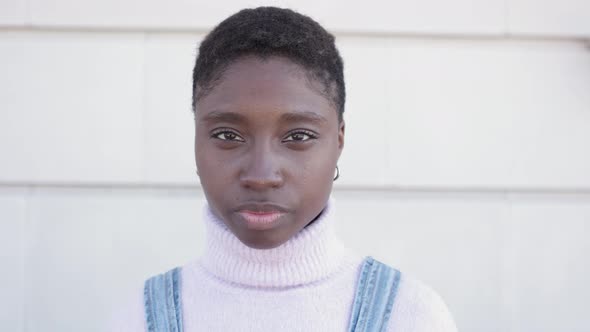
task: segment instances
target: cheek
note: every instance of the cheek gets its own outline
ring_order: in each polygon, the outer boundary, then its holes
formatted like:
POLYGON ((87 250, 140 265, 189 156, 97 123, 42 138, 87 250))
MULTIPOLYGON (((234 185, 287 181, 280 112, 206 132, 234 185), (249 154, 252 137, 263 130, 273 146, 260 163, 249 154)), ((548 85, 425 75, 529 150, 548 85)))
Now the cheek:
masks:
POLYGON ((332 154, 325 151, 319 151, 314 153, 302 156, 296 160, 290 160, 289 165, 292 165, 289 173, 293 175, 294 181, 307 188, 308 191, 316 191, 326 187, 330 188, 332 180, 334 176, 336 161, 332 154))
POLYGON ((211 185, 220 186, 226 181, 231 180, 232 168, 232 161, 224 159, 224 153, 210 144, 197 144, 195 150, 196 164, 202 184, 205 190, 210 189, 211 185))
POLYGON ((294 186, 298 194, 300 208, 297 217, 303 226, 318 215, 324 207, 326 202, 330 195, 332 188, 335 169, 335 160, 327 153, 315 155, 302 163, 298 176, 294 182, 294 186))

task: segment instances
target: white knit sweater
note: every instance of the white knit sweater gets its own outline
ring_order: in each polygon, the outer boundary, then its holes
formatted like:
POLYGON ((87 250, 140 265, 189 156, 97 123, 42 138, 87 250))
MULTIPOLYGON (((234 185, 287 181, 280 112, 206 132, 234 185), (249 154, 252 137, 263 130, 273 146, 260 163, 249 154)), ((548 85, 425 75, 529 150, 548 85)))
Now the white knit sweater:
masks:
MULTIPOLYGON (((204 208, 204 220, 206 227, 206 246, 204 254, 198 259, 183 266, 181 277, 182 287, 181 297, 185 332, 210 331, 297 331, 346 332, 358 277, 363 258, 344 247, 335 234, 333 212, 334 205, 331 201, 320 217, 281 246, 271 249, 256 249, 248 247, 239 241, 222 222, 213 215, 208 207, 204 208)), ((406 332, 456 332, 455 324, 445 304, 434 291, 422 283, 402 273, 402 277, 387 331, 406 332)), ((142 288, 120 310, 116 310, 109 325, 112 332, 146 332, 142 288)))

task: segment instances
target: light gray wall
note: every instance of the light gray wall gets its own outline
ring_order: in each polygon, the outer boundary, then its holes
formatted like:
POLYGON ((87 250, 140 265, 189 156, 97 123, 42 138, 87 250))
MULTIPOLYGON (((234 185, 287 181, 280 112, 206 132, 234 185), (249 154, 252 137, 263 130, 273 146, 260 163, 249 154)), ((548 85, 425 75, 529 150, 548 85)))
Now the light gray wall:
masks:
POLYGON ((339 218, 338 231, 351 247, 379 258, 432 285, 447 301, 461 331, 589 331, 587 300, 590 296, 590 238, 590 2, 583 0, 477 0, 363 1, 361 7, 357 2, 329 1, 160 1, 0 0, 0 285, 0 331, 98 331, 106 314, 146 277, 199 256, 204 237, 199 212, 204 199, 194 172, 190 103, 191 71, 198 42, 214 24, 241 8, 265 3, 295 8, 315 18, 336 34, 345 62, 348 98, 346 111, 347 139, 334 194, 339 218))

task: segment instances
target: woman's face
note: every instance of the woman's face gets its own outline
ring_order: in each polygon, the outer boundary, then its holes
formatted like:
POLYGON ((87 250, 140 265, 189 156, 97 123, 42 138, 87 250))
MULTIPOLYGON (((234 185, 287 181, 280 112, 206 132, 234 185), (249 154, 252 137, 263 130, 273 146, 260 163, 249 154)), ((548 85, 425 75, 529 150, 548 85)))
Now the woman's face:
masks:
POLYGON ((229 66, 213 89, 196 103, 196 122, 195 151, 197 168, 206 197, 212 210, 245 245, 260 249, 277 247, 288 240, 317 217, 325 206, 331 191, 336 165, 344 144, 344 122, 339 122, 336 108, 329 98, 321 93, 324 89, 320 83, 307 78, 302 67, 285 58, 273 57, 264 60, 254 57, 245 57, 237 60, 229 66))

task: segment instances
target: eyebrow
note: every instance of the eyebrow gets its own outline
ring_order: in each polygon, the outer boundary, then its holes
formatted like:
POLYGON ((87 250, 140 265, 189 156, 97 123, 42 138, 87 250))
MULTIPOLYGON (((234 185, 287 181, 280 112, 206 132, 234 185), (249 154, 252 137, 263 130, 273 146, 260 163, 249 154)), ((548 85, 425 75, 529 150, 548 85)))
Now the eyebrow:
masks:
POLYGON ((203 116, 202 120, 206 122, 220 122, 239 123, 246 122, 246 117, 238 113, 233 112, 219 111, 213 111, 203 116))
POLYGON ((325 117, 317 113, 310 111, 296 111, 294 112, 289 112, 281 115, 280 120, 284 122, 311 122, 320 124, 329 121, 325 117))
MULTIPOLYGON (((310 111, 294 111, 285 113, 280 116, 280 122, 310 122, 320 124, 328 121, 325 117, 317 113, 310 111)), ((241 123, 247 122, 247 118, 243 115, 235 112, 227 111, 213 111, 203 116, 202 121, 209 122, 218 122, 241 123)))

